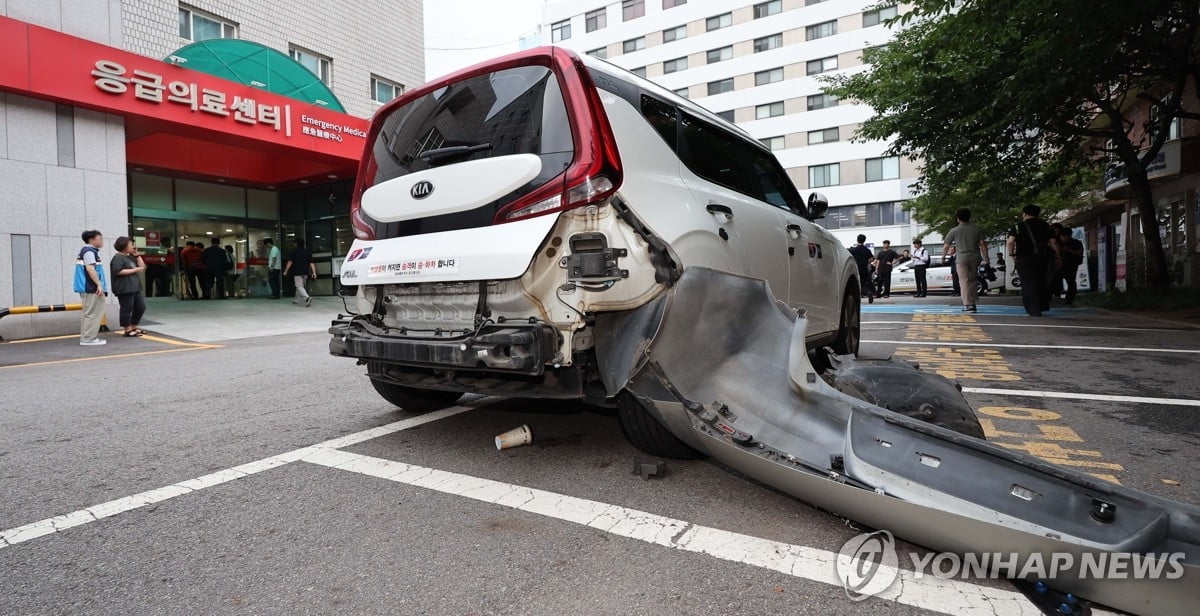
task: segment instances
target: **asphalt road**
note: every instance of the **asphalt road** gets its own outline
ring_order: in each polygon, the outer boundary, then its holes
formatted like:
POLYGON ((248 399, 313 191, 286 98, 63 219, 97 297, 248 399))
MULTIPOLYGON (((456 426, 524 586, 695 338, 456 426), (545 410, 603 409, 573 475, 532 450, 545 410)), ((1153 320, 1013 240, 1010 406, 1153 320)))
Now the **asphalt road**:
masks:
MULTIPOLYGON (((706 461, 669 461, 666 475, 645 481, 631 473, 636 453, 624 440, 611 413, 570 403, 480 399, 420 417, 398 412, 377 396, 354 363, 326 355, 324 334, 312 333, 198 346, 176 340, 113 340, 105 349, 81 349, 70 338, 0 346, 0 532, 0 608, 2 614, 689 614, 1032 613, 1003 581, 936 589, 857 602, 847 599, 830 566, 818 561, 860 531, 840 520, 706 461), (530 424, 536 437, 532 446, 497 452, 491 437, 520 424, 530 424)), ((968 390, 1009 390, 967 394, 993 440, 1170 499, 1200 504, 1200 425, 1199 328, 1100 312, 1062 312, 1034 321, 985 304, 985 313, 963 317, 946 297, 877 303, 864 313, 865 353, 899 353, 957 378, 968 390)))

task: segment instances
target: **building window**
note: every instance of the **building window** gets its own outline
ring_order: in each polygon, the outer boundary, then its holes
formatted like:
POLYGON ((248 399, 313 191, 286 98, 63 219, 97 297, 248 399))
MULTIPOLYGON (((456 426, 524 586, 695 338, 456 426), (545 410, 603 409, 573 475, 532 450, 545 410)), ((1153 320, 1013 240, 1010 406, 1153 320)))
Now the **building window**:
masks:
POLYGON ((784 113, 784 103, 781 101, 756 106, 755 111, 755 116, 758 120, 782 116, 784 113))
POLYGON ((771 50, 781 47, 783 43, 782 33, 772 35, 755 39, 753 42, 753 48, 755 53, 771 50))
POLYGON ((606 27, 606 8, 601 8, 589 12, 585 14, 585 31, 589 33, 606 27))
POLYGON ((837 106, 838 100, 835 96, 823 93, 822 94, 810 95, 807 98, 807 110, 812 111, 837 106))
POLYGON ((559 42, 567 40, 571 38, 571 27, 570 20, 565 20, 552 24, 551 28, 552 36, 552 42, 559 42))
POLYGON ((322 81, 326 85, 330 85, 330 79, 331 59, 325 56, 309 51, 294 47, 289 47, 289 53, 292 59, 307 68, 322 81))
POLYGON ((817 188, 840 185, 840 163, 830 163, 832 164, 818 165, 809 167, 809 188, 817 188))
POLYGON ((784 70, 781 66, 780 68, 771 69, 755 73, 755 85, 760 86, 781 81, 784 79, 784 70))
POLYGON ((237 28, 235 24, 210 14, 200 12, 189 7, 180 6, 178 10, 179 16, 179 34, 181 38, 193 41, 200 41, 223 38, 237 38, 237 28))
POLYGON ((594 49, 587 52, 586 51, 587 55, 600 59, 607 59, 607 47, 602 47, 600 48, 594 49))
POLYGON ((709 96, 723 93, 733 91, 734 87, 734 82, 733 78, 728 78, 717 81, 712 81, 707 84, 707 92, 709 96))
POLYGON ((707 18, 706 23, 706 31, 712 31, 727 27, 732 25, 732 12, 723 14, 707 18))
POLYGON ((673 93, 685 99, 689 98, 689 88, 686 87, 673 90, 673 93))
POLYGON ((757 19, 780 13, 782 10, 782 0, 771 0, 769 1, 760 3, 753 6, 753 15, 754 19, 757 19))
POLYGON ((672 8, 686 4, 687 0, 663 0, 663 10, 672 8))
POLYGON ((732 45, 717 49, 709 50, 706 55, 707 64, 711 64, 731 59, 733 55, 733 50, 732 45))
POLYGON ((645 0, 623 0, 622 5, 623 21, 627 21, 644 16, 645 14, 645 0))
POLYGON ((805 6, 808 6, 817 4, 827 1, 825 0, 805 0, 805 6))
POLYGON ((840 133, 837 127, 830 128, 808 132, 808 145, 815 145, 825 143, 840 141, 840 133))
POLYGON ((785 143, 785 138, 782 136, 775 136, 762 139, 761 142, 769 149, 773 151, 784 149, 785 143))
POLYGON ((812 25, 806 27, 806 40, 810 41, 831 36, 837 34, 837 20, 833 20, 812 25))
POLYGON ((645 78, 646 76, 646 66, 630 69, 630 72, 640 77, 645 78))
POLYGON ((671 28, 663 31, 663 42, 666 43, 686 38, 687 34, 687 27, 684 25, 671 28))
POLYGON ((717 112, 716 115, 721 118, 732 123, 735 121, 735 114, 734 110, 729 110, 725 111, 717 112))
POLYGON ((825 58, 808 61, 806 65, 806 75, 812 75, 832 71, 838 69, 838 61, 837 56, 831 56, 825 58))
POLYGON ((866 181, 871 182, 896 179, 899 179, 899 158, 894 156, 893 157, 873 158, 866 160, 866 181))
POLYGON ((863 14, 863 27, 871 27, 882 23, 897 16, 897 7, 894 5, 862 13, 863 14))
POLYGON ((673 60, 663 61, 663 70, 664 74, 668 74, 688 69, 688 58, 685 56, 673 60))
POLYGON ((373 76, 371 79, 371 90, 373 100, 380 103, 386 103, 403 94, 404 90, 404 86, 397 83, 373 76))
POLYGON ((644 49, 645 47, 645 37, 639 37, 634 39, 630 39, 623 42, 623 53, 629 53, 644 49))

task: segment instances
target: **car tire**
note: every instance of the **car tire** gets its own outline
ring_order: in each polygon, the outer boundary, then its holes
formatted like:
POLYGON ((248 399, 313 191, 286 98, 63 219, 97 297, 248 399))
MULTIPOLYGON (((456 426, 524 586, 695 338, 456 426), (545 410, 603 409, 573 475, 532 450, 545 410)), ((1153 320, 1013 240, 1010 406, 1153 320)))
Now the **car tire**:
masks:
POLYGON ((832 346, 835 353, 839 355, 857 355, 861 338, 861 301, 860 294, 852 282, 846 289, 841 304, 839 326, 837 337, 832 346))
POLYGON ((679 459, 694 459, 702 457, 702 454, 672 434, 629 392, 621 391, 617 396, 617 408, 620 425, 628 441, 637 449, 648 454, 661 457, 679 459))
POLYGON ((405 412, 416 413, 422 413, 444 408, 451 405, 464 395, 460 392, 436 390, 426 390, 402 386, 375 378, 371 378, 371 383, 380 396, 405 412))

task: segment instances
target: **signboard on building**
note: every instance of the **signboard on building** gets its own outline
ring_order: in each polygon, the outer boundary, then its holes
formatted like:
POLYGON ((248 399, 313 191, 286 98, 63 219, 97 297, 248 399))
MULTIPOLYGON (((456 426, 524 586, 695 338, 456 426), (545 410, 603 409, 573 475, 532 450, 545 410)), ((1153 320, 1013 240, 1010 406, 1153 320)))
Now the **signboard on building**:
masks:
POLYGON ((260 89, 26 23, 0 16, 0 52, 6 60, 0 66, 0 89, 128 117, 140 117, 218 133, 234 139, 245 139, 302 149, 357 161, 364 147, 368 121, 260 89))

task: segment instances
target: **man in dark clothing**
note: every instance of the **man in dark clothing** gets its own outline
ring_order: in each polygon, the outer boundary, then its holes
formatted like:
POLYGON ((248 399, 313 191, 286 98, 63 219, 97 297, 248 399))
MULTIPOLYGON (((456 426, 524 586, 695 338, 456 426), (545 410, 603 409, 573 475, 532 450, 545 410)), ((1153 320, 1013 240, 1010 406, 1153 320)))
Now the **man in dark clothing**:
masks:
POLYGON ((1049 310, 1050 297, 1049 292, 1049 282, 1054 270, 1061 266, 1057 239, 1053 237, 1050 226, 1046 222, 1039 219, 1040 207, 1030 204, 1023 208, 1022 222, 1010 230, 1006 241, 1009 254, 1015 259, 1015 265, 1020 279, 1023 304, 1026 311, 1030 316, 1041 316, 1043 312, 1049 310))
POLYGON ((882 290, 881 296, 885 298, 890 297, 891 276, 892 268, 900 256, 891 248, 889 239, 882 242, 883 250, 877 255, 878 261, 878 267, 877 272, 881 280, 882 290))
POLYGON ((1059 241, 1059 249, 1062 265, 1060 269, 1061 276, 1066 284, 1065 304, 1072 306, 1077 293, 1077 271, 1084 259, 1084 247, 1082 243, 1074 238, 1070 229, 1065 227, 1060 230, 1059 241))
POLYGON ((871 250, 865 246, 866 235, 860 233, 856 239, 857 243, 848 250, 855 260, 859 274, 859 278, 863 291, 863 295, 871 295, 870 288, 870 280, 869 262, 873 255, 871 250))
POLYGON ((283 276, 292 275, 295 286, 295 293, 294 304, 301 304, 306 307, 311 306, 312 299, 305 287, 308 279, 316 279, 317 271, 311 252, 307 250, 303 239, 296 239, 294 248, 290 254, 283 271, 283 276))
POLYGON ((960 279, 957 269, 957 256, 956 247, 952 245, 944 254, 943 261, 948 264, 951 271, 952 281, 952 296, 960 296, 961 292, 960 279))
POLYGON ((220 238, 214 236, 209 247, 203 250, 203 262, 205 270, 203 276, 203 299, 211 299, 214 282, 216 289, 216 298, 225 300, 225 274, 228 267, 228 256, 220 244, 220 238))

